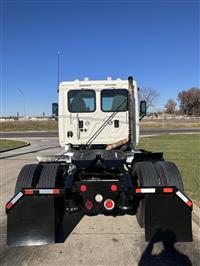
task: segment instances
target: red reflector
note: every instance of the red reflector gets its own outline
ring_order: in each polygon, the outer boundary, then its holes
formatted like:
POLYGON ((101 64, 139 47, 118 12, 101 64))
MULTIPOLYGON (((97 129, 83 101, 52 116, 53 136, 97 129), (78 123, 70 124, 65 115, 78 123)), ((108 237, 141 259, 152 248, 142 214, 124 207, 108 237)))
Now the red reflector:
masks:
POLYGON ((33 190, 31 189, 25 189, 24 194, 27 195, 33 195, 33 190))
POLYGON ((85 205, 86 209, 91 210, 93 207, 93 202, 91 200, 87 200, 85 203, 85 205))
POLYGON ((173 188, 164 188, 163 191, 165 193, 173 193, 173 188))
POLYGON ((85 192, 87 189, 86 185, 81 185, 80 190, 83 192, 85 192))
POLYGON ((194 204, 190 201, 187 201, 186 204, 190 207, 194 204))
POLYGON ((53 194, 60 194, 60 189, 53 189, 53 194))
POLYGON ((140 188, 136 188, 136 193, 141 193, 141 189, 140 188))
POLYGON ((13 204, 14 203, 10 202, 6 205, 6 209, 10 209, 13 205, 13 204))
POLYGON ((104 207, 108 210, 112 210, 113 209, 115 204, 114 201, 113 201, 109 199, 104 202, 104 207))
POLYGON ((117 191, 118 189, 117 185, 111 185, 111 190, 113 191, 117 191))

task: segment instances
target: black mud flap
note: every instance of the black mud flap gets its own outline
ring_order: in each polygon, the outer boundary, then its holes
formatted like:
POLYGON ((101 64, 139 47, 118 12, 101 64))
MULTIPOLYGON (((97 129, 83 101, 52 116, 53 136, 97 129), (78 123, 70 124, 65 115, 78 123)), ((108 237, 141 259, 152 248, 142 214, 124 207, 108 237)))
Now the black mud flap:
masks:
POLYGON ((56 233, 58 223, 57 218, 57 206, 59 199, 58 197, 54 197, 50 195, 41 196, 28 196, 24 195, 17 203, 7 214, 7 244, 10 246, 19 246, 40 245, 52 243, 55 243, 56 233))
POLYGON ((146 241, 153 241, 186 242, 192 242, 192 226, 191 215, 192 209, 188 206, 174 194, 146 194, 144 200, 145 198, 145 235, 146 241))

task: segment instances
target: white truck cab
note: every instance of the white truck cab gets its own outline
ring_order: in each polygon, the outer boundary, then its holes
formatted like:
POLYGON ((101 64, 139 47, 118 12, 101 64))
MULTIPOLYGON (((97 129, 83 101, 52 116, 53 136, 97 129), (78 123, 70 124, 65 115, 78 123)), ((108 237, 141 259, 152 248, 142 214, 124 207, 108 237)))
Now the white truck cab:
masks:
MULTIPOLYGON (((128 107, 128 80, 123 80, 119 79, 113 80, 111 78, 107 78, 107 80, 90 80, 86 77, 84 80, 64 81, 59 84, 59 111, 58 115, 59 125, 59 139, 61 147, 65 147, 69 143, 73 145, 85 145, 95 132, 99 130, 109 118, 109 121, 96 137, 92 140, 92 144, 104 144, 106 145, 123 140, 128 139, 129 130, 128 107)), ((139 115, 138 92, 137 83, 133 80, 135 104, 135 112, 134 112, 136 127, 136 134, 135 139, 137 144, 139 140, 139 115)))

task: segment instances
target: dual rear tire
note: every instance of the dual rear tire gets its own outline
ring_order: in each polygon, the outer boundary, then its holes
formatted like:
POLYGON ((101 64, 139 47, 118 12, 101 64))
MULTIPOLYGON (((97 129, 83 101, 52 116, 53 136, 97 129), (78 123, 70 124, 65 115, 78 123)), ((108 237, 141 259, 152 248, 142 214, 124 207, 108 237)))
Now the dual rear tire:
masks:
MULTIPOLYGON (((173 162, 163 161, 159 161, 154 164, 151 162, 139 162, 135 163, 132 167, 132 174, 135 178, 136 176, 138 186, 145 187, 171 186, 175 186, 179 190, 184 191, 184 189, 182 179, 179 171, 175 164, 173 162)), ((144 228, 145 224, 145 202, 144 198, 141 198, 138 206, 136 216, 138 223, 141 228, 144 228)))
MULTIPOLYGON (((65 185, 63 185, 64 181, 63 176, 63 171, 62 167, 58 164, 28 164, 30 165, 25 165, 21 170, 18 176, 15 189, 15 194, 19 192, 23 189, 47 188, 51 189, 56 188, 61 188, 65 185)), ((54 201, 55 219, 56 227, 60 224, 63 218, 64 214, 64 198, 62 197, 56 197, 54 201)))
POLYGON ((178 190, 183 191, 184 191, 184 188, 182 178, 180 173, 177 167, 173 162, 163 161, 159 161, 154 164, 159 179, 162 186, 173 186, 177 187, 178 190))
POLYGON ((20 172, 17 179, 15 190, 15 194, 21 191, 21 190, 25 188, 29 189, 40 188, 57 188, 62 187, 62 176, 63 172, 62 169, 59 164, 43 164, 45 165, 37 164, 28 164, 23 167, 20 172))

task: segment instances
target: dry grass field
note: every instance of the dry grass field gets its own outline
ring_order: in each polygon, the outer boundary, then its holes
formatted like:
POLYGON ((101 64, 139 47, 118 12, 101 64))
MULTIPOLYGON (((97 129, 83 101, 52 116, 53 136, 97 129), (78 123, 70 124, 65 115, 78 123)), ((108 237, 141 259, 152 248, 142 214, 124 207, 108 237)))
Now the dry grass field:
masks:
POLYGON ((57 131, 58 127, 58 122, 54 120, 44 121, 36 121, 26 120, 24 121, 8 121, 0 122, 0 131, 5 131, 3 132, 9 131, 7 132, 18 131, 57 131))
POLYGON ((143 128, 180 128, 200 128, 200 119, 164 119, 166 120, 160 119, 143 119, 140 123, 140 127, 143 128))
MULTIPOLYGON (((16 131, 57 131, 58 129, 58 122, 54 120, 44 121, 37 121, 27 120, 25 121, 8 121, 0 122, 0 131, 9 131, 7 132, 16 131)), ((200 127, 200 119, 167 119, 163 121, 163 119, 148 119, 144 118, 140 123, 140 127, 143 128, 196 128, 200 127)))

